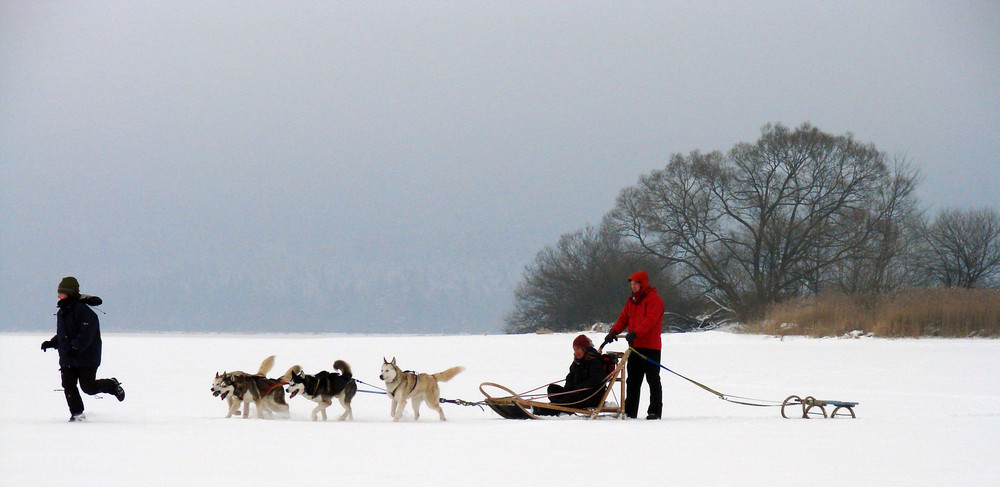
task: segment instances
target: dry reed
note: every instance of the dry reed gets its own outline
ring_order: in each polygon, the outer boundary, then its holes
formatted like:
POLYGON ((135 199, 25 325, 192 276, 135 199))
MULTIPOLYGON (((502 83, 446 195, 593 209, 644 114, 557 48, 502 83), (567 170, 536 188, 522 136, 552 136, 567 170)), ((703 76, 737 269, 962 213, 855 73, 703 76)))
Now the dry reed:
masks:
POLYGON ((837 336, 858 332, 881 337, 1000 337, 1000 289, 973 289, 931 288, 907 290, 879 297, 874 300, 832 292, 825 292, 818 295, 773 305, 761 320, 745 325, 746 332, 779 335, 803 335, 816 337, 837 336))

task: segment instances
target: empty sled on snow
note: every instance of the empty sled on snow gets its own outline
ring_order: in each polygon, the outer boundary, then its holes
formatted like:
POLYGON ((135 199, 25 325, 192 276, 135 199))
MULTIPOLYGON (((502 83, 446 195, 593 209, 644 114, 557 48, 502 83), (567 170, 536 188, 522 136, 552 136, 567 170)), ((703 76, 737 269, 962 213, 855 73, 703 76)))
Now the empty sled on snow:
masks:
POLYGON ((823 418, 833 418, 850 415, 851 418, 856 418, 854 409, 859 403, 855 402, 828 400, 822 400, 809 396, 802 398, 796 395, 792 395, 785 399, 781 406, 781 416, 787 419, 791 417, 786 414, 786 407, 800 405, 802 413, 801 418, 808 419, 812 416, 817 416, 822 415, 823 418), (834 408, 828 417, 825 406, 830 406, 834 408))

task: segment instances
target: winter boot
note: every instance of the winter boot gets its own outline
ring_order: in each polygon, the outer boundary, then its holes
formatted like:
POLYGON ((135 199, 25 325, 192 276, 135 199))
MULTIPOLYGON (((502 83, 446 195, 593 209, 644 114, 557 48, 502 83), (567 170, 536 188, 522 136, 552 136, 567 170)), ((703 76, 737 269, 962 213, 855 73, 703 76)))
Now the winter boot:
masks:
POLYGON ((109 379, 113 382, 114 391, 112 393, 118 400, 120 402, 124 401, 125 397, 125 392, 120 383, 116 378, 109 379))
POLYGON ((69 420, 69 422, 86 422, 86 417, 84 413, 81 413, 77 414, 73 414, 69 420))

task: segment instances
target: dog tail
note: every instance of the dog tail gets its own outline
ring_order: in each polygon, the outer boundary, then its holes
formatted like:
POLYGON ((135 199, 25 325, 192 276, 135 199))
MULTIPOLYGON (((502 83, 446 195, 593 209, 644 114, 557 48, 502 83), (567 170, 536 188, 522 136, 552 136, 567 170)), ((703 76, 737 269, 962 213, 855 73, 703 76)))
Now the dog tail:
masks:
POLYGON ((290 382, 293 374, 297 374, 303 369, 298 365, 294 365, 289 368, 286 372, 279 380, 282 382, 290 382))
POLYGON ((348 363, 342 360, 336 360, 333 365, 334 369, 339 370, 344 380, 349 380, 353 377, 351 369, 348 363))
POLYGON ((431 375, 438 381, 444 382, 449 380, 459 373, 463 371, 465 367, 453 367, 444 371, 437 373, 431 375))
POLYGON ((275 360, 275 355, 272 355, 263 360, 257 373, 257 375, 264 376, 273 368, 275 360))

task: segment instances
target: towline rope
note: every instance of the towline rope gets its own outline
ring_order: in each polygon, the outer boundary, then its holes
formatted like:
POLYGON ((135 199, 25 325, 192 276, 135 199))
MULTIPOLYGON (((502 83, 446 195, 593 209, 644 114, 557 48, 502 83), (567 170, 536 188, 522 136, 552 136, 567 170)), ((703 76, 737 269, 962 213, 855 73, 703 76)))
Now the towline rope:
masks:
MULTIPOLYGON (((447 403, 465 406, 477 406, 482 409, 486 401, 472 402, 459 399, 447 399, 439 397, 439 403, 447 403)), ((377 391, 359 390, 357 392, 371 393, 376 394, 386 394, 387 390, 383 388, 367 383, 356 378, 352 378, 353 381, 360 384, 377 389, 377 391)))
POLYGON ((356 392, 372 393, 383 394, 387 392, 385 389, 371 384, 369 384, 356 378, 351 378, 354 382, 378 389, 378 391, 371 391, 359 390, 356 392))
POLYGON ((689 382, 715 395, 725 401, 736 404, 759 407, 778 407, 782 406, 782 402, 778 401, 763 400, 725 394, 687 377, 670 369, 662 364, 643 355, 634 348, 630 346, 632 353, 689 382))

